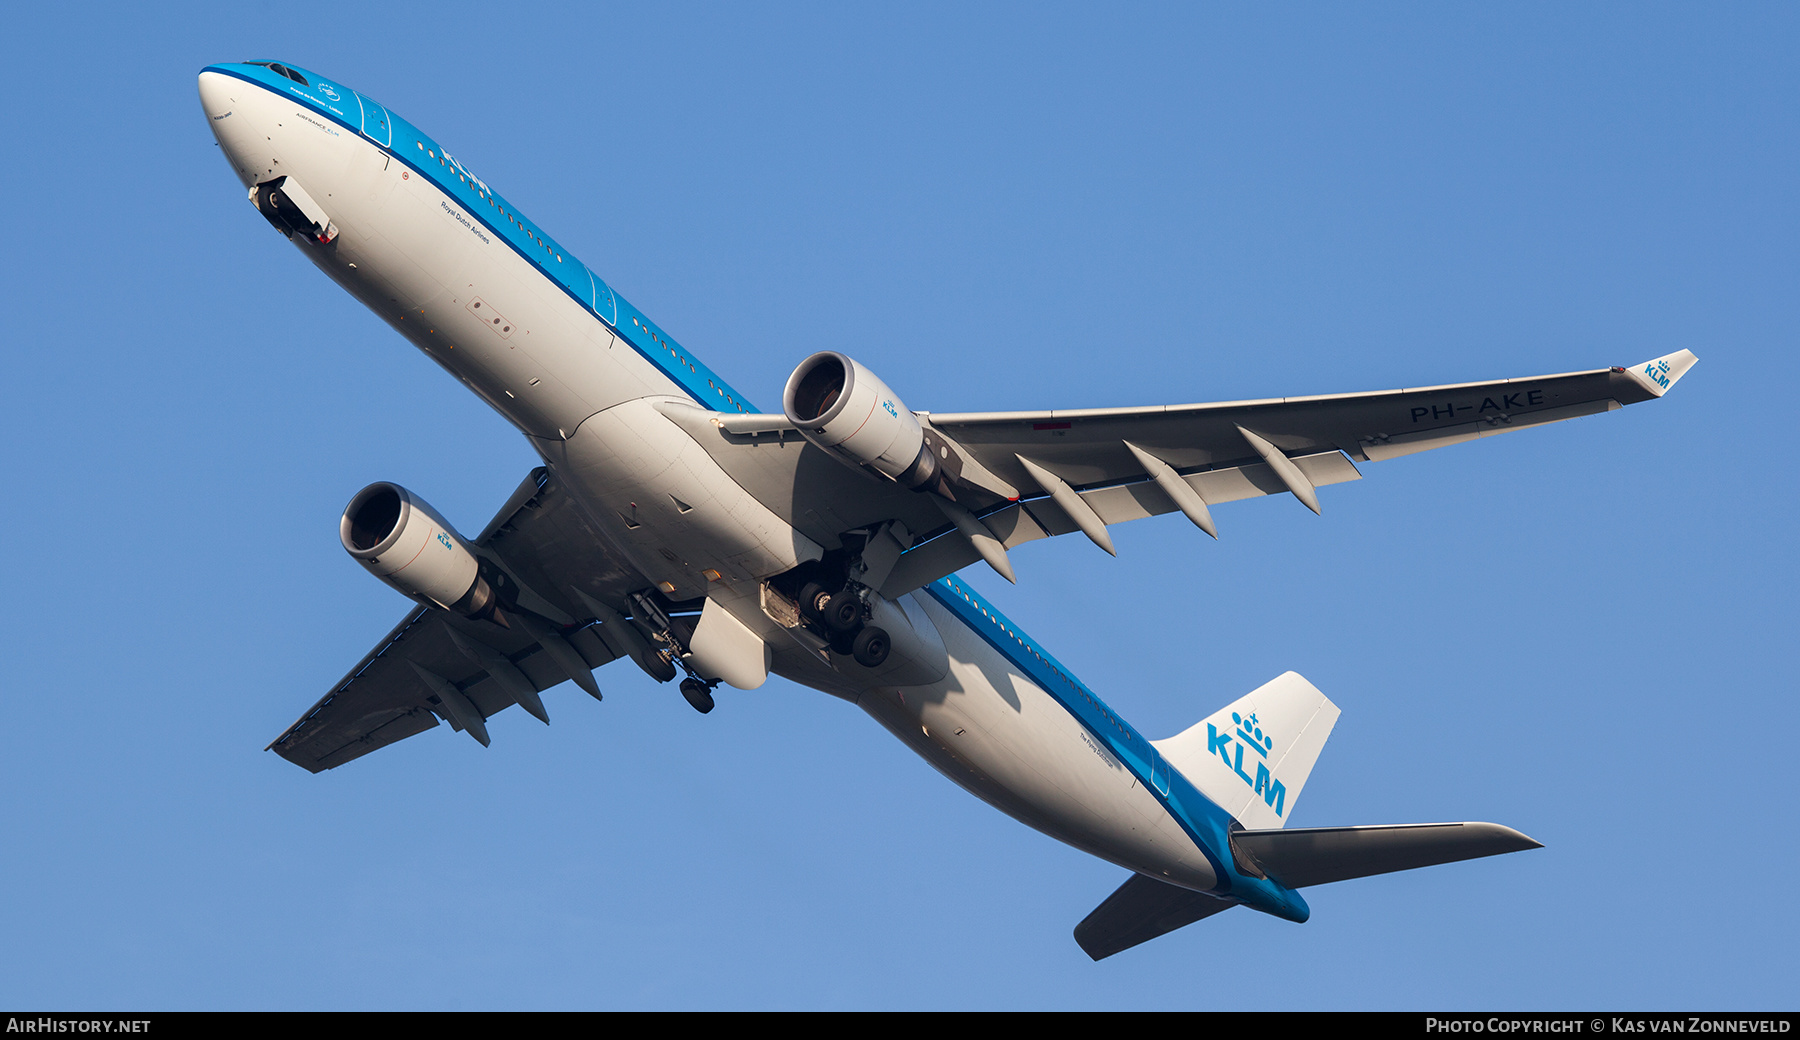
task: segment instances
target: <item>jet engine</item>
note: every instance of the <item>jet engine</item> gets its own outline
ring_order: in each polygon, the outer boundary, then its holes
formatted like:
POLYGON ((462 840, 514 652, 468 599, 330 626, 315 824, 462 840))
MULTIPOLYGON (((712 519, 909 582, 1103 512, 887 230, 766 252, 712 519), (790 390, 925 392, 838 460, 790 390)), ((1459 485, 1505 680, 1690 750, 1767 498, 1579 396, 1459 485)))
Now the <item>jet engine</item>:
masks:
POLYGON ((842 353, 828 351, 811 355, 796 368, 784 389, 784 415, 813 444, 852 466, 866 466, 915 491, 927 488, 939 475, 938 461, 917 418, 880 379, 867 368, 842 353))
POLYGON ((412 599, 472 618, 493 619, 497 601, 491 586, 482 576, 479 560, 461 536, 430 505, 396 484, 381 482, 366 487, 354 497, 344 511, 339 533, 345 550, 380 580, 412 599))

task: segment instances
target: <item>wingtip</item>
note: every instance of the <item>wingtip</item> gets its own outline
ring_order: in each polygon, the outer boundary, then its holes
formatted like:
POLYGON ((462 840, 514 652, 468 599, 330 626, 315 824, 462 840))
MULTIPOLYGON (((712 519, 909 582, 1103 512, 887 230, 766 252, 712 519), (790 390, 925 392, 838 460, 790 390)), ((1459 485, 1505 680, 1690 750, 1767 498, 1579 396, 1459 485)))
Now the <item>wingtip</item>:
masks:
POLYGON ((1500 824, 1484 821, 1463 823, 1464 827, 1477 831, 1498 844, 1509 846, 1502 851, 1522 851, 1545 847, 1543 843, 1513 828, 1500 824))
POLYGON ((1631 376, 1653 395, 1660 397, 1667 393, 1697 362, 1697 357, 1689 350, 1683 349, 1631 367, 1626 370, 1631 376))

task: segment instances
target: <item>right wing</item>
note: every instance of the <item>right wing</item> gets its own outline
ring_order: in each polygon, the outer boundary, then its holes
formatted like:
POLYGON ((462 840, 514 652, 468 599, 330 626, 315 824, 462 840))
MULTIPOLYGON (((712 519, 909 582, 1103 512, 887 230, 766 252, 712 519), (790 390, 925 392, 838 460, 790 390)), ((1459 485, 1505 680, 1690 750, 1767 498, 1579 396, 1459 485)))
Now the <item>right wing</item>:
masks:
POLYGON ((416 607, 321 699, 268 747, 313 773, 336 767, 386 745, 437 726, 441 720, 487 745, 486 719, 515 703, 548 722, 539 692, 571 678, 598 697, 590 671, 631 651, 630 633, 608 631, 612 624, 630 625, 628 594, 649 585, 632 567, 605 554, 582 513, 542 468, 533 471, 473 544, 478 553, 500 564, 524 592, 520 601, 535 613, 508 612, 509 629, 422 606, 416 607), (570 588, 617 612, 614 619, 600 625, 570 588))

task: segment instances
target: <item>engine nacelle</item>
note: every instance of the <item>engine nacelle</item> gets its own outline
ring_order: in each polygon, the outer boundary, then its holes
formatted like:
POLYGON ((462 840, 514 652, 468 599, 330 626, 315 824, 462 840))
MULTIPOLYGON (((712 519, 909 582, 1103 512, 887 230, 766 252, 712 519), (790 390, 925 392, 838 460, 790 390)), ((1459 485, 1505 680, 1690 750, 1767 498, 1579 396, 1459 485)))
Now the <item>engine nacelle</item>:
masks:
POLYGON ((810 442, 851 465, 867 466, 912 490, 924 489, 938 477, 938 460, 928 446, 922 426, 891 389, 868 369, 842 353, 828 351, 815 354, 801 363, 790 377, 784 392, 784 414, 810 442))
POLYGON ((473 618, 491 618, 497 602, 490 584, 481 576, 479 561, 462 537, 432 507, 397 484, 382 482, 367 486, 354 497, 344 511, 339 533, 345 550, 375 576, 408 597, 473 618))

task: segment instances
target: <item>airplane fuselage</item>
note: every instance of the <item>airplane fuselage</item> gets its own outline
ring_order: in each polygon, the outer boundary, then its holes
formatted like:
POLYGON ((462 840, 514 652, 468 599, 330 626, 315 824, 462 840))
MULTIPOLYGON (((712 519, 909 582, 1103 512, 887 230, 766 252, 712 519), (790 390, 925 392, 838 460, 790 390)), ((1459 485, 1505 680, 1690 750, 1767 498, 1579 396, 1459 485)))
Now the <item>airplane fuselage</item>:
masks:
POLYGON ((1308 912, 1292 889, 1238 871, 1229 848, 1231 817, 1162 761, 1154 747, 956 575, 900 598, 895 605, 916 642, 904 665, 871 670, 797 646, 762 606, 762 582, 836 547, 797 529, 791 503, 760 500, 723 467, 683 425, 710 414, 755 413, 744 398, 425 134, 347 87, 300 72, 298 80, 260 64, 210 66, 200 77, 200 97, 216 137, 247 191, 284 177, 330 219, 317 235, 293 234, 295 245, 313 263, 516 426, 601 533, 608 550, 628 561, 672 601, 711 597, 769 644, 771 672, 853 701, 949 778, 1003 811, 1051 836, 1140 873, 1301 921, 1308 912))

